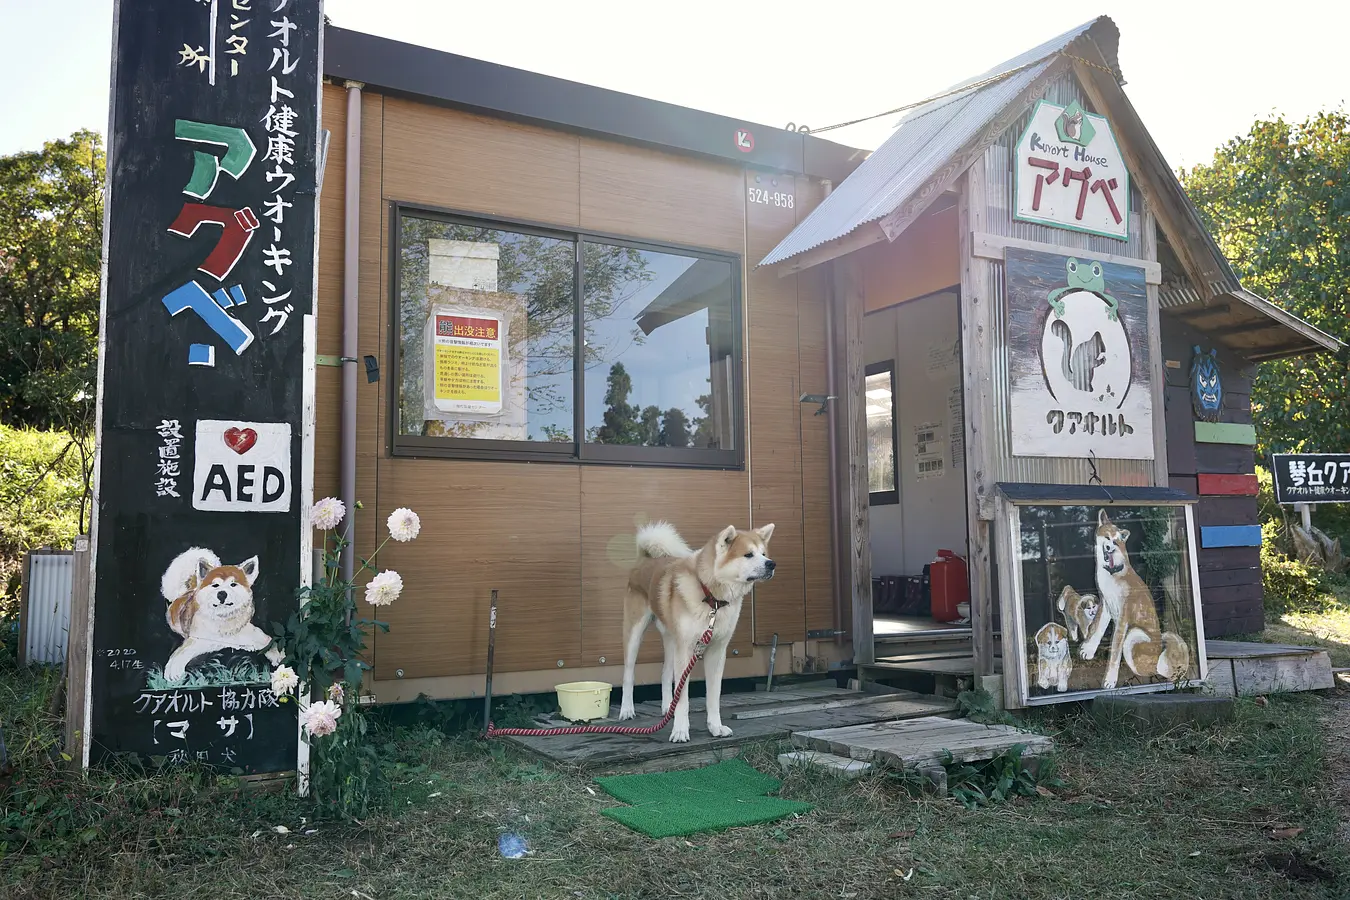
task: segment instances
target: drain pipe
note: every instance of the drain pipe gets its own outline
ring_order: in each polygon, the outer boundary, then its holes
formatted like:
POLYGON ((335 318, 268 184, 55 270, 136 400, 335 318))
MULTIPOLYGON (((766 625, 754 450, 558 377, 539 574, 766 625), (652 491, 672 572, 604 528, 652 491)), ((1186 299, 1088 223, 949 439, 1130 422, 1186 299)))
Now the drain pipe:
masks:
POLYGON ((342 321, 340 477, 340 497, 347 510, 348 534, 352 539, 342 552, 340 569, 343 580, 350 583, 355 571, 356 463, 356 433, 359 291, 361 128, 361 106, 363 83, 346 80, 347 100, 344 210, 344 252, 342 321))
MULTIPOLYGON (((844 531, 841 525, 839 491, 839 443, 837 406, 841 395, 838 389, 836 368, 835 325, 837 298, 832 277, 827 286, 826 348, 827 385, 826 395, 835 399, 827 403, 828 453, 828 482, 831 524, 830 535, 833 558, 832 571, 832 588, 834 599, 834 620, 835 642, 838 647, 844 643, 845 625, 844 621, 845 583, 851 584, 851 578, 846 582, 844 576, 844 563, 850 559, 844 548, 844 531)), ((829 195, 832 189, 831 182, 824 182, 825 196, 829 195)), ((843 402, 853 402, 849 396, 843 402)))

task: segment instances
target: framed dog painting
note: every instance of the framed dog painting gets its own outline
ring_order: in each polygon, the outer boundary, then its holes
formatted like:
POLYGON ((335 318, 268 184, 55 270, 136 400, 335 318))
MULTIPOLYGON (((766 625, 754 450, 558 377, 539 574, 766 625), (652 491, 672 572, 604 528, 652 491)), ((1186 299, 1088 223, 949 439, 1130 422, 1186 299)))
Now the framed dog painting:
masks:
POLYGON ((1207 676, 1191 499, 1167 489, 1127 488, 1028 486, 1041 491, 1020 491, 1014 485, 1001 496, 998 556, 1010 564, 999 567, 1006 701, 1016 707, 1085 699, 1103 693, 1144 693, 1197 685, 1207 676))

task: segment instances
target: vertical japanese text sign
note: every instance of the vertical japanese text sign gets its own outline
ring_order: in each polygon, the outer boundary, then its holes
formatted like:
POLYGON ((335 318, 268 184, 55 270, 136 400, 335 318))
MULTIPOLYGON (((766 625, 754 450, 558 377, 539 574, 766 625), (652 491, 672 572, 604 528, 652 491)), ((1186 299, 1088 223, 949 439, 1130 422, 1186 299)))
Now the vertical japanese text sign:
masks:
POLYGON ((322 0, 117 0, 115 16, 99 398, 99 447, 94 529, 92 707, 86 746, 93 763, 123 753, 170 765, 193 763, 253 773, 290 770, 297 765, 297 732, 293 705, 280 705, 270 690, 269 624, 289 617, 310 565, 315 270, 322 0))

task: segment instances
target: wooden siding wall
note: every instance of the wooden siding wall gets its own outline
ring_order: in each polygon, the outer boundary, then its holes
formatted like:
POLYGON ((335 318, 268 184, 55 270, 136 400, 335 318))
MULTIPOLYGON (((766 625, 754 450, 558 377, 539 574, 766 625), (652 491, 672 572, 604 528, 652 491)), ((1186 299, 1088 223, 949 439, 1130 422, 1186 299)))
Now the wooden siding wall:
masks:
MULTIPOLYGON (((622 664, 622 599, 636 528, 645 521, 668 518, 695 544, 725 525, 777 524, 771 547, 779 575, 756 591, 732 643, 732 654, 747 656, 752 642, 804 640, 807 630, 834 626, 830 565, 827 419, 797 401, 801 392, 825 394, 826 283, 821 272, 783 279, 753 267, 822 197, 811 179, 749 172, 729 166, 366 93, 364 97, 359 355, 374 354, 381 362, 381 382, 359 385, 357 490, 367 509, 357 513, 358 553, 374 549, 389 511, 404 505, 420 513, 424 527, 417 542, 385 546, 378 565, 401 572, 405 594, 383 615, 391 630, 374 642, 375 675, 380 680, 459 675, 483 672, 490 590, 500 591, 496 665, 501 672, 622 664), (388 388, 396 373, 389 332, 389 201, 733 252, 745 257, 748 472, 395 458, 388 449, 388 388), (747 203, 747 189, 758 178, 795 192, 794 209, 747 203)), ((346 97, 341 87, 325 87, 325 126, 332 131, 321 217, 319 353, 340 352, 346 97)), ((319 367, 316 495, 337 493, 341 376, 337 368, 319 367)), ((649 634, 640 659, 659 661, 659 640, 649 634)))
MULTIPOLYGON (((1161 329, 1164 364, 1168 469, 1172 486, 1193 493, 1199 493, 1199 474, 1248 475, 1254 474, 1255 456, 1251 446, 1196 442, 1190 390, 1190 369, 1194 345, 1199 344, 1206 353, 1215 343, 1190 326, 1164 314, 1161 329), (1168 363, 1180 363, 1177 369, 1168 363)), ((1264 626, 1259 547, 1198 549, 1202 606, 1206 636, 1210 638, 1261 631, 1264 626)), ((1251 424, 1251 364, 1221 348, 1219 354, 1223 400, 1221 423, 1251 424)), ((1195 510, 1196 530, 1209 526, 1252 525, 1259 523, 1256 496, 1201 494, 1195 510)))

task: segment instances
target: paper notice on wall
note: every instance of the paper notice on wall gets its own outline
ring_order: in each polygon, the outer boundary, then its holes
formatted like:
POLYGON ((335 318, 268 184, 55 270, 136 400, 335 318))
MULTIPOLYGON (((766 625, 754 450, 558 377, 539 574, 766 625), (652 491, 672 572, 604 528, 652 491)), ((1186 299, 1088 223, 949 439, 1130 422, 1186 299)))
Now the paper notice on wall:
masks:
POLYGON ((428 322, 432 340, 432 398, 435 409, 442 412, 482 415, 498 415, 503 409, 504 358, 506 316, 492 312, 438 308, 433 311, 428 322))
POLYGON ((950 343, 935 343, 930 345, 927 352, 926 367, 927 378, 931 381, 947 381, 956 370, 959 357, 959 341, 950 343))
POLYGON ((915 475, 920 480, 942 477, 945 473, 946 439, 943 423, 930 421, 914 426, 915 466, 915 475))
POLYGON ((958 384, 951 388, 948 397, 948 417, 949 427, 950 461, 952 470, 958 472, 963 470, 965 463, 963 390, 962 385, 958 384))

